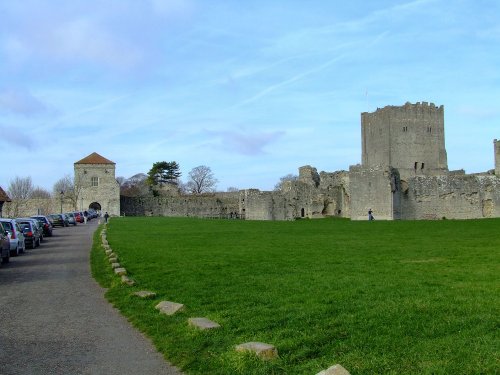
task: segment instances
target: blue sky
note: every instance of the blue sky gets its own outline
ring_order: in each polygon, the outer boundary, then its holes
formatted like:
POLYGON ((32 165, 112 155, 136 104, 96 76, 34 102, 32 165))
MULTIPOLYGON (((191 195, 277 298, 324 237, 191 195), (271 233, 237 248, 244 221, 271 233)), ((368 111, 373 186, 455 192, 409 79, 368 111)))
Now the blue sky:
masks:
POLYGON ((445 139, 450 170, 463 168, 469 173, 494 169, 493 138, 500 138, 500 2, 496 0, 320 1, 116 0, 106 1, 0 0, 0 149, 3 156, 0 184, 5 190, 13 178, 31 176, 33 184, 50 190, 57 180, 73 172, 73 163, 95 151, 116 163, 116 175, 127 177, 149 170, 155 161, 178 161, 184 180, 193 167, 206 164, 214 172, 220 192, 230 187, 271 190, 282 175, 298 172, 298 166, 311 165, 322 171, 344 170, 361 160, 360 114, 385 106, 426 101, 445 106, 445 139))

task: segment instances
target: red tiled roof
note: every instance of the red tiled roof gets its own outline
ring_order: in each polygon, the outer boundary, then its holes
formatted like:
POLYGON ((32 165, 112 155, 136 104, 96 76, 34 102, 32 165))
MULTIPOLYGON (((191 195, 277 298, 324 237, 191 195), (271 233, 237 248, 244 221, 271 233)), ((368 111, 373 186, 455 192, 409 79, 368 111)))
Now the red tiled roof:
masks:
POLYGON ((0 186, 0 202, 11 202, 11 200, 3 189, 0 186))
POLYGON ((79 161, 78 161, 73 164, 115 164, 115 163, 107 159, 95 152, 93 152, 93 153, 84 158, 79 161))

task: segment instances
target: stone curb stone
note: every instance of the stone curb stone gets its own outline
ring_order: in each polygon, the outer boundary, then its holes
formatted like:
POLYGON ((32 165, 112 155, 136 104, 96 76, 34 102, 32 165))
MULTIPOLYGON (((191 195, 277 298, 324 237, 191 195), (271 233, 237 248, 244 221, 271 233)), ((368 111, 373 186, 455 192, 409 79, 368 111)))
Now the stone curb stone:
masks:
POLYGON ((154 292, 142 290, 143 291, 138 291, 133 293, 134 295, 144 299, 153 298, 157 297, 156 296, 156 293, 154 292))
POLYGON ((102 243, 104 246, 109 245, 108 241, 104 239, 103 238, 102 243))
POLYGON ((219 324, 206 318, 200 317, 202 318, 189 318, 188 320, 188 324, 197 328, 198 329, 203 330, 220 328, 219 324))
POLYGON ((156 309, 160 310, 161 313, 168 315, 172 315, 179 311, 183 310, 184 309, 184 305, 182 304, 169 301, 161 301, 160 303, 156 305, 156 309))
POLYGON ((105 250, 106 255, 110 255, 113 251, 110 249, 106 249, 108 250, 105 250))
POLYGON ((329 367, 329 368, 318 373, 315 375, 350 375, 350 374, 344 367, 339 364, 335 364, 334 366, 329 367))
POLYGON ((273 359, 278 357, 278 351, 273 345, 265 343, 259 342, 249 342, 240 344, 235 347, 236 351, 241 352, 249 351, 254 353, 260 358, 264 360, 268 360, 273 359))
POLYGON ((135 281, 129 278, 125 275, 122 275, 121 278, 121 282, 126 284, 130 286, 131 286, 135 285, 135 281))
POLYGON ((118 256, 113 252, 109 254, 108 255, 109 258, 116 257, 118 256))
POLYGON ((119 268, 120 266, 120 264, 118 263, 112 263, 111 266, 113 269, 119 268))
POLYGON ((110 258, 107 260, 111 263, 115 263, 119 260, 118 259, 117 257, 113 257, 111 258, 110 258))
POLYGON ((110 244, 105 244, 107 245, 103 245, 103 246, 106 251, 111 250, 110 246, 108 245, 110 244))
POLYGON ((122 276, 122 275, 126 275, 127 273, 126 269, 121 267, 117 268, 114 269, 115 274, 122 276))

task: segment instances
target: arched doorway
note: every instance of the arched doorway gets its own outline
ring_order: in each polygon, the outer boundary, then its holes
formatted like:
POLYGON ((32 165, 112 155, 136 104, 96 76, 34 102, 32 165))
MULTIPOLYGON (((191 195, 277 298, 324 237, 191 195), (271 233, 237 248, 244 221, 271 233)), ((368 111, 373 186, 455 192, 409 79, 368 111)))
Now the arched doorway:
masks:
POLYGON ((89 208, 96 210, 98 212, 102 211, 101 210, 101 205, 97 202, 92 202, 89 206, 89 208))

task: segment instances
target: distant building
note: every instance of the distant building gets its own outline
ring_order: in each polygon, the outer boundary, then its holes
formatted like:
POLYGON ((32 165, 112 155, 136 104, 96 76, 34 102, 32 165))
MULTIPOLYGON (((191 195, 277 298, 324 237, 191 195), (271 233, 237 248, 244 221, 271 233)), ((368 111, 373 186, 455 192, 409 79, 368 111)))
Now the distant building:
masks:
POLYGON ((112 216, 120 216, 120 188, 115 176, 115 163, 94 152, 86 157, 74 163, 74 175, 75 191, 78 197, 77 207, 82 210, 92 208, 104 214, 106 212, 112 216))
POLYGON ((0 187, 0 217, 2 217, 2 209, 5 202, 11 202, 10 198, 8 196, 4 190, 0 187))

